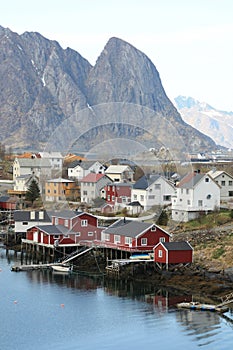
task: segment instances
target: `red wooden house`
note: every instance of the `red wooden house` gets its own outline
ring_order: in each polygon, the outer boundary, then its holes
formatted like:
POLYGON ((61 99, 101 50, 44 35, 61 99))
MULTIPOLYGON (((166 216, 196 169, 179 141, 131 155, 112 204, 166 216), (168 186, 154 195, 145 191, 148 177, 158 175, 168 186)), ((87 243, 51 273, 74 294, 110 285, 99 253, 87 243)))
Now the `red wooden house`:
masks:
POLYGON ((118 183, 113 183, 109 184, 105 187, 106 195, 106 202, 109 204, 116 206, 122 204, 126 204, 130 202, 131 200, 131 195, 132 183, 124 182, 120 182, 122 183, 116 182, 118 183))
POLYGON ((186 241, 183 241, 179 242, 159 242, 154 248, 154 261, 162 265, 164 264, 168 267, 169 264, 190 263, 194 262, 193 261, 193 249, 191 245, 187 242, 186 241))
POLYGON ((147 223, 136 221, 137 220, 120 219, 106 229, 103 230, 101 236, 101 244, 107 247, 118 249, 125 251, 143 251, 152 252, 155 245, 161 241, 165 242, 169 242, 171 235, 167 232, 158 226, 154 224, 147 223))
POLYGON ((33 227, 27 231, 26 235, 26 239, 38 243, 52 245, 56 244, 59 245, 76 245, 84 243, 88 244, 89 243, 100 240, 102 228, 98 227, 98 219, 94 216, 88 213, 73 211, 65 210, 63 211, 50 213, 52 225, 38 225, 33 227))
POLYGON ((39 226, 35 226, 27 230, 26 236, 26 240, 31 241, 34 243, 53 247, 56 246, 75 246, 75 233, 68 230, 64 227, 59 225, 58 226, 52 225, 43 225, 39 226))

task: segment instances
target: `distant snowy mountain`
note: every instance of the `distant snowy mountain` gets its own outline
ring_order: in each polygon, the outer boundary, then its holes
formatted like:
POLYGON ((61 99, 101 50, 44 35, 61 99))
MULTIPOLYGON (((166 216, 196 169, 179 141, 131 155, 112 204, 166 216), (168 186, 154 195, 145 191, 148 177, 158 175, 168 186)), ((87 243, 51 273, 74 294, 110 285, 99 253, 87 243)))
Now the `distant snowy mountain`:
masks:
POLYGON ((174 99, 175 104, 183 119, 187 123, 201 132, 212 138, 217 144, 225 147, 233 149, 233 112, 220 111, 214 108, 205 102, 201 102, 191 97, 179 96, 174 99))

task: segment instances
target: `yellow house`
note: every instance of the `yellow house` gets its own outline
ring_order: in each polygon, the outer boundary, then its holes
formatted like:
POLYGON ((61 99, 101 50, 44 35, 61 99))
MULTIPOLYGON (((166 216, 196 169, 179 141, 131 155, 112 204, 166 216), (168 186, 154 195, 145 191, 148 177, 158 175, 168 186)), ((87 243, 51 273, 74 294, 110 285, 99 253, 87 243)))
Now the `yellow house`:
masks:
POLYGON ((45 183, 45 200, 48 201, 56 201, 54 202, 65 200, 68 198, 72 199, 76 199, 79 195, 79 189, 75 181, 74 181, 67 179, 61 178, 57 178, 55 179, 47 180, 45 183))

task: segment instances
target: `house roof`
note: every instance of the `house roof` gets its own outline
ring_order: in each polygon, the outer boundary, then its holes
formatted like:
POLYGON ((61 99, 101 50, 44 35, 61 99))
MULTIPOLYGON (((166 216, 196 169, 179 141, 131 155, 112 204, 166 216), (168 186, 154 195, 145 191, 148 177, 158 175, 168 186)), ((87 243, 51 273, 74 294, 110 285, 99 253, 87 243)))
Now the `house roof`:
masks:
POLYGON ((103 174, 90 173, 84 177, 80 182, 85 182, 96 183, 102 178, 106 175, 103 174))
POLYGON ((34 222, 51 222, 51 218, 49 214, 50 213, 43 210, 39 211, 34 211, 35 213, 35 219, 31 219, 31 211, 27 210, 16 210, 14 213, 14 220, 17 221, 34 222), (43 219, 39 219, 39 212, 44 212, 43 219))
POLYGON ((78 166, 80 166, 82 169, 87 170, 94 164, 97 162, 95 161, 88 161, 76 160, 72 162, 68 167, 70 168, 74 168, 78 166))
POLYGON ((70 210, 66 209, 68 210, 53 211, 49 212, 49 216, 52 217, 62 218, 69 219, 73 218, 82 214, 84 213, 81 211, 74 211, 70 210))
POLYGON ((144 190, 148 188, 151 184, 157 181, 161 176, 159 175, 153 175, 148 177, 146 175, 142 176, 133 186, 133 189, 140 189, 144 190))
POLYGON ((186 241, 182 241, 178 242, 161 242, 161 243, 168 251, 172 251, 189 250, 193 250, 193 249, 190 244, 186 241))
POLYGON ((61 225, 37 225, 36 227, 42 231, 48 234, 67 234, 74 233, 74 234, 76 233, 66 227, 61 225))
POLYGON ((74 181, 68 179, 60 178, 55 178, 57 179, 53 179, 47 180, 47 183, 74 183, 74 181))
POLYGON ((209 175, 197 173, 193 172, 188 174, 183 177, 177 186, 179 188, 191 188, 195 187, 198 182, 203 178, 209 175))
POLYGON ((0 196, 0 203, 16 203, 19 199, 18 197, 4 196, 0 196))
POLYGON ((228 173, 224 171, 223 171, 212 170, 208 172, 209 175, 214 179, 215 179, 219 176, 223 175, 224 174, 232 178, 233 180, 233 176, 228 173))
POLYGON ((61 153, 59 152, 39 152, 39 154, 41 157, 42 158, 49 158, 47 159, 57 158, 62 159, 63 157, 61 153))
POLYGON ((142 206, 139 201, 135 201, 128 203, 127 206, 133 206, 131 207, 136 206, 134 207, 138 206, 136 207, 142 207, 142 206))
POLYGON ((51 164, 49 160, 50 159, 42 158, 17 158, 17 159, 19 163, 20 167, 37 167, 41 168, 42 167, 46 167, 51 168, 51 164))
POLYGON ((110 173, 108 174, 112 173, 114 174, 119 173, 119 174, 123 173, 123 172, 128 170, 132 170, 129 166, 125 165, 110 165, 105 172, 106 174, 110 173))
POLYGON ((141 234, 145 231, 149 229, 149 228, 154 225, 150 223, 145 223, 137 221, 133 221, 126 219, 120 219, 104 230, 104 233, 108 233, 120 235, 130 237, 136 237, 141 234))

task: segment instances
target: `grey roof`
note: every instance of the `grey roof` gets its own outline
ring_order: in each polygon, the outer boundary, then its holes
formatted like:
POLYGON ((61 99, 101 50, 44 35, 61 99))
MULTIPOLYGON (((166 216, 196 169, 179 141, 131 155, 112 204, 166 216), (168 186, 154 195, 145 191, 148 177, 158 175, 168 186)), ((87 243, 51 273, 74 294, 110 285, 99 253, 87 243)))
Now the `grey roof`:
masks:
POLYGON ((27 210, 16 210, 14 213, 14 221, 19 221, 36 222, 51 222, 51 218, 49 214, 49 212, 47 212, 44 210, 40 210, 34 211, 35 213, 35 219, 31 219, 31 211, 27 210), (43 219, 39 219, 39 212, 40 212, 43 211, 44 213, 44 217, 43 219))
POLYGON ((49 212, 49 216, 52 217, 66 218, 68 219, 73 218, 77 216, 78 216, 84 212, 80 211, 74 211, 70 210, 66 209, 68 210, 53 211, 49 212))
POLYGON ((61 225, 37 225, 36 227, 42 231, 46 232, 48 234, 65 234, 74 233, 74 232, 70 230, 66 227, 61 225))
POLYGON ((133 185, 133 189, 141 189, 145 190, 146 189, 153 183, 158 180, 161 176, 159 175, 152 175, 148 177, 148 176, 145 175, 143 176, 133 185))
POLYGON ((126 205, 131 206, 135 206, 142 207, 142 206, 139 201, 132 201, 134 202, 130 202, 130 203, 126 205))
POLYGON ((0 202, 3 203, 7 202, 10 198, 10 196, 0 196, 0 202))
POLYGON ((190 244, 186 241, 182 241, 178 242, 162 242, 162 243, 166 249, 171 251, 172 249, 172 251, 185 250, 193 250, 193 249, 190 244))
POLYGON ((40 210, 44 212, 44 219, 39 219, 39 210, 35 211, 35 219, 31 219, 30 216, 30 212, 32 211, 26 210, 18 210, 14 212, 14 219, 15 221, 19 221, 38 222, 36 221, 43 222, 50 222, 52 221, 51 217, 65 218, 69 219, 78 216, 84 212, 81 211, 62 210, 60 211, 50 211, 40 210))
POLYGON ((205 174, 196 173, 192 173, 187 175, 180 180, 180 182, 177 187, 181 188, 185 188, 190 189, 194 187, 203 177, 209 176, 205 174))
POLYGON ((41 230, 49 234, 61 234, 61 232, 58 227, 59 226, 51 225, 37 225, 36 227, 41 230))
POLYGON ((108 233, 120 235, 130 237, 136 237, 140 234, 141 234, 146 230, 150 228, 153 224, 145 223, 137 221, 132 221, 125 219, 127 220, 121 219, 123 220, 119 220, 110 226, 105 230, 104 229, 104 233, 108 233))
POLYGON ((85 170, 88 170, 92 165, 96 163, 96 161, 87 161, 75 160, 75 161, 71 163, 68 167, 69 168, 74 168, 79 165, 81 167, 85 170))
POLYGON ((49 160, 50 159, 42 158, 17 158, 18 161, 20 165, 20 167, 47 167, 51 168, 51 164, 49 160))

